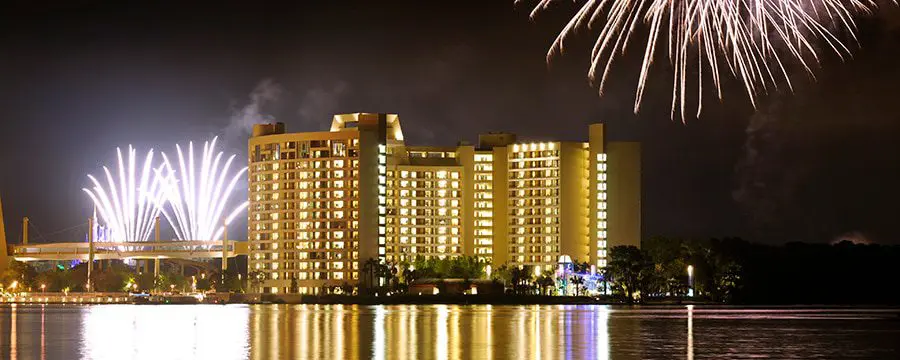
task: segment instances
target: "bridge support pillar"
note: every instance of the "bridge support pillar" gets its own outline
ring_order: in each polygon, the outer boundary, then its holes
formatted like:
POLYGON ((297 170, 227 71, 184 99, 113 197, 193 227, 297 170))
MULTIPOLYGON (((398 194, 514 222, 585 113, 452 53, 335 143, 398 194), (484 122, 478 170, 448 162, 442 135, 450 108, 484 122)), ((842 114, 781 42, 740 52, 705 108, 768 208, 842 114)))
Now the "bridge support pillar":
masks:
POLYGON ((155 278, 159 276, 160 266, 160 260, 159 258, 155 258, 154 261, 154 271, 153 273, 155 278))
POLYGON ((92 283, 91 278, 93 270, 94 252, 93 244, 94 228, 94 219, 92 216, 88 221, 88 231, 89 249, 89 253, 87 265, 87 282, 86 286, 88 291, 93 291, 92 283))
POLYGON ((227 233, 228 235, 227 226, 227 222, 223 217, 223 226, 222 249, 222 266, 221 266, 223 277, 227 269, 228 250, 227 233))

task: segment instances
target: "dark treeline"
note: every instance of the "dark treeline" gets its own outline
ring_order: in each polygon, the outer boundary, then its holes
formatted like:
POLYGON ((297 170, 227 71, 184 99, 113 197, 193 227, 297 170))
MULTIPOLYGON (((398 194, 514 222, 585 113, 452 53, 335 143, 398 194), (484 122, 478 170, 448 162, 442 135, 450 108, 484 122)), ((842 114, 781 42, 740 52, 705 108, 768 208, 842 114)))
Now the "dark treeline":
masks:
POLYGON ((704 298, 718 302, 742 304, 900 304, 900 290, 897 286, 896 276, 900 273, 900 247, 872 244, 855 244, 847 241, 835 244, 790 243, 779 246, 758 244, 734 238, 703 240, 683 240, 663 238, 652 238, 644 242, 638 254, 633 254, 635 249, 616 248, 612 250, 610 275, 615 283, 616 260, 631 264, 637 263, 626 258, 638 257, 649 269, 647 279, 638 285, 648 297, 677 294, 687 286, 687 265, 693 266, 694 289, 704 298))

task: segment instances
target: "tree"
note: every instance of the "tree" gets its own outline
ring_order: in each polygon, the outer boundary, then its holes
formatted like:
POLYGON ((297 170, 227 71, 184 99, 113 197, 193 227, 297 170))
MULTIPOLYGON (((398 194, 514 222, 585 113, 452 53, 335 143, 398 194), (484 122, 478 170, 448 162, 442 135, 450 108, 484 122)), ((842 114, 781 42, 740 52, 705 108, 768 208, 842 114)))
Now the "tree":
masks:
POLYGON ((217 284, 215 284, 216 287, 216 291, 227 292, 244 293, 244 280, 241 276, 240 271, 230 268, 221 276, 220 276, 217 284))
POLYGON ((259 270, 254 270, 248 274, 248 278, 250 285, 251 291, 257 292, 257 293, 261 292, 260 286, 265 280, 265 273, 259 270))
POLYGON ((584 292, 584 280, 582 276, 577 275, 573 275, 569 280, 571 284, 575 287, 576 294, 577 296, 581 296, 584 292))
POLYGON ((37 281, 39 287, 42 284, 46 285, 46 291, 55 292, 60 292, 66 289, 71 289, 75 287, 72 277, 72 271, 67 269, 63 270, 53 269, 44 272, 37 275, 37 281))
POLYGON ((374 258, 369 258, 364 262, 363 267, 363 273, 362 280, 364 280, 361 288, 365 288, 369 292, 373 291, 377 285, 376 278, 378 274, 379 261, 374 258))
POLYGON ((655 269, 655 265, 650 257, 640 249, 634 246, 616 246, 611 249, 609 254, 610 258, 607 268, 609 279, 613 286, 613 290, 620 293, 625 296, 628 301, 633 301, 636 296, 646 296, 650 291, 650 284, 653 280, 655 269))
POLYGON ((460 279, 478 279, 484 277, 486 263, 473 256, 457 256, 441 259, 437 258, 421 259, 417 259, 413 264, 416 270, 417 274, 420 278, 430 278, 445 279, 449 278, 460 279))
POLYGON ((354 287, 350 284, 348 282, 344 282, 340 287, 341 293, 345 295, 352 295, 354 287))
POLYGON ((196 288, 197 290, 206 291, 210 290, 212 287, 212 282, 210 278, 208 277, 202 277, 196 279, 196 288))
POLYGON ((526 294, 530 292, 530 283, 532 283, 532 277, 533 271, 531 267, 525 266, 519 267, 513 266, 509 271, 510 282, 512 286, 514 294, 521 295, 526 294))
POLYGON ((10 266, 2 273, 0 273, 0 284, 4 284, 4 287, 8 287, 15 282, 17 291, 26 291, 29 289, 34 287, 37 277, 37 272, 30 264, 13 260, 10 260, 10 266))
POLYGON ((552 291, 556 284, 552 271, 545 271, 536 281, 539 291, 543 295, 552 295, 552 291))

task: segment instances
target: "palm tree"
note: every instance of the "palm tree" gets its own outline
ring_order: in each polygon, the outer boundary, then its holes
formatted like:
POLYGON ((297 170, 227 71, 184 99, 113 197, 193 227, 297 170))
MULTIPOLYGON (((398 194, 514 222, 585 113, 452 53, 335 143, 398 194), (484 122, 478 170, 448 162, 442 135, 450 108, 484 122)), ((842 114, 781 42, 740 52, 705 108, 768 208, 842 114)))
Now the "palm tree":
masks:
POLYGON ((251 284, 251 290, 255 290, 257 292, 261 292, 259 287, 265 279, 265 273, 259 270, 255 270, 247 274, 251 284))
POLYGON ((575 287, 576 293, 577 296, 581 296, 583 292, 583 287, 584 281, 583 277, 577 275, 573 275, 569 280, 571 284, 575 287))
POLYGON ((375 286, 375 278, 377 274, 379 263, 379 261, 373 258, 370 258, 364 262, 363 269, 365 281, 363 288, 369 289, 373 289, 375 286))

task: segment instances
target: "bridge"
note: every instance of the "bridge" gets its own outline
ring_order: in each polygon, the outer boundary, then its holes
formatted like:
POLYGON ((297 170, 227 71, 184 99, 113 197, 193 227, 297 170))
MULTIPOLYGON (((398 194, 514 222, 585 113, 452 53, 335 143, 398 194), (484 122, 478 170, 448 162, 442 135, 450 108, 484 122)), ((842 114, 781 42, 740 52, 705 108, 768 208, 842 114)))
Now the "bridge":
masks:
MULTIPOLYGON (((23 219, 22 244, 10 246, 7 245, 2 209, 2 200, 0 200, 0 271, 5 270, 8 265, 8 258, 23 262, 42 261, 65 261, 78 260, 88 263, 89 278, 95 260, 155 260, 154 274, 159 274, 159 260, 188 260, 210 258, 222 258, 222 271, 228 270, 225 259, 249 254, 249 247, 247 241, 227 240, 227 230, 223 235, 223 240, 206 241, 202 240, 176 241, 160 241, 159 236, 159 219, 157 218, 156 240, 143 242, 97 242, 90 236, 88 242, 68 242, 28 244, 29 221, 27 217, 23 219)), ((92 229, 92 219, 88 220, 87 228, 92 229)))
POLYGON ((248 255, 249 251, 247 242, 232 240, 222 241, 179 241, 117 242, 77 242, 34 244, 14 245, 11 256, 17 261, 29 262, 34 261, 56 261, 79 260, 84 261, 99 260, 156 259, 188 259, 211 258, 229 258, 241 255, 248 255))

